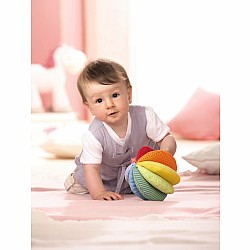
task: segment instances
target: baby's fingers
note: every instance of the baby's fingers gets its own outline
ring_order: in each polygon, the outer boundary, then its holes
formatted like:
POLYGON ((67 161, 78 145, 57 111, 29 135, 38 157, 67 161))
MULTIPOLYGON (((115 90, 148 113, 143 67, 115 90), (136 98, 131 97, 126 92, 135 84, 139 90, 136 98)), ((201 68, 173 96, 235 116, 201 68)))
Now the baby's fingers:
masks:
POLYGON ((120 194, 114 193, 110 193, 106 194, 104 197, 103 195, 103 200, 109 200, 107 201, 116 200, 123 200, 124 199, 120 194))

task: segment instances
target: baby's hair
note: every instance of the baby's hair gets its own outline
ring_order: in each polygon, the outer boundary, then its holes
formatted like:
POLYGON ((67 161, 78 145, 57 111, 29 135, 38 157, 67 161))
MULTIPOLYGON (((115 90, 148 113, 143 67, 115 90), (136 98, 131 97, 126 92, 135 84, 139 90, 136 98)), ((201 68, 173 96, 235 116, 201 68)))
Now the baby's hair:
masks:
POLYGON ((78 90, 82 98, 83 103, 87 102, 84 91, 85 90, 85 86, 92 83, 96 83, 104 85, 109 85, 120 82, 124 82, 127 86, 128 88, 132 87, 128 76, 125 69, 118 63, 108 59, 98 59, 88 62, 80 74, 78 78, 77 83, 78 90))

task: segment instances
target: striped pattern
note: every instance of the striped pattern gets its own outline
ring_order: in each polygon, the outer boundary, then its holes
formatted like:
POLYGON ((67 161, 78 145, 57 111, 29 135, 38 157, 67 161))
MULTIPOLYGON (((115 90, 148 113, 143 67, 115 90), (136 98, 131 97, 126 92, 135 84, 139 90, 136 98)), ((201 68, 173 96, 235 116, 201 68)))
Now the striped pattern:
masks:
POLYGON ((128 178, 129 182, 128 180, 131 189, 134 194, 143 200, 146 200, 146 198, 141 194, 137 188, 134 180, 133 171, 132 171, 134 167, 135 169, 135 164, 133 164, 130 169, 129 171, 128 178))
POLYGON ((169 167, 176 171, 177 171, 177 166, 175 158, 169 153, 165 151, 161 150, 153 150, 155 151, 150 151, 141 156, 137 161, 137 163, 145 161, 149 161, 156 162, 160 163, 169 167))
POLYGON ((143 162, 136 163, 136 165, 141 166, 156 174, 160 176, 171 184, 174 185, 178 184, 180 181, 180 177, 176 171, 175 171, 171 168, 158 162, 147 161, 143 161, 143 162))
POLYGON ((141 174, 136 165, 132 170, 135 184, 140 193, 148 200, 155 201, 163 201, 167 196, 168 195, 164 193, 157 189, 148 182, 141 174))
POLYGON ((174 189, 173 185, 172 185, 164 179, 158 175, 148 170, 147 169, 140 166, 138 166, 138 169, 139 171, 146 180, 153 186, 157 189, 166 194, 170 194, 174 193, 174 189))

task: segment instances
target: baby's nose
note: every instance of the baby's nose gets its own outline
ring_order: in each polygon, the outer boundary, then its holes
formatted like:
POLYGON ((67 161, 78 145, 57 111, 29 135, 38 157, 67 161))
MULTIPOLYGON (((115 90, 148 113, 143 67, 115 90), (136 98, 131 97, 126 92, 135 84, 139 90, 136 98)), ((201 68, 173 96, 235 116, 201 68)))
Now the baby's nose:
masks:
POLYGON ((111 108, 114 107, 114 103, 112 99, 108 99, 106 102, 107 104, 107 108, 111 108))

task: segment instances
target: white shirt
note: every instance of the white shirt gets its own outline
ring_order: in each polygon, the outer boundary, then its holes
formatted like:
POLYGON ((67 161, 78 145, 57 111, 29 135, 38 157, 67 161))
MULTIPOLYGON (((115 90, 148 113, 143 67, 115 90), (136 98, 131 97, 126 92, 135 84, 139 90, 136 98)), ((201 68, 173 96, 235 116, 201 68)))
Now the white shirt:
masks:
MULTIPOLYGON (((90 164, 100 164, 102 160, 102 153, 103 149, 100 143, 93 135, 88 129, 81 138, 83 146, 83 151, 80 159, 81 163, 90 164)), ((145 107, 145 110, 147 122, 146 130, 147 136, 153 140, 153 141, 157 142, 164 138, 167 133, 170 132, 170 128, 159 118, 151 107, 145 107)), ((124 138, 120 138, 107 124, 103 122, 103 123, 111 137, 120 145, 124 145, 126 141, 129 137, 131 133, 131 118, 128 112, 128 124, 126 134, 124 138)))

